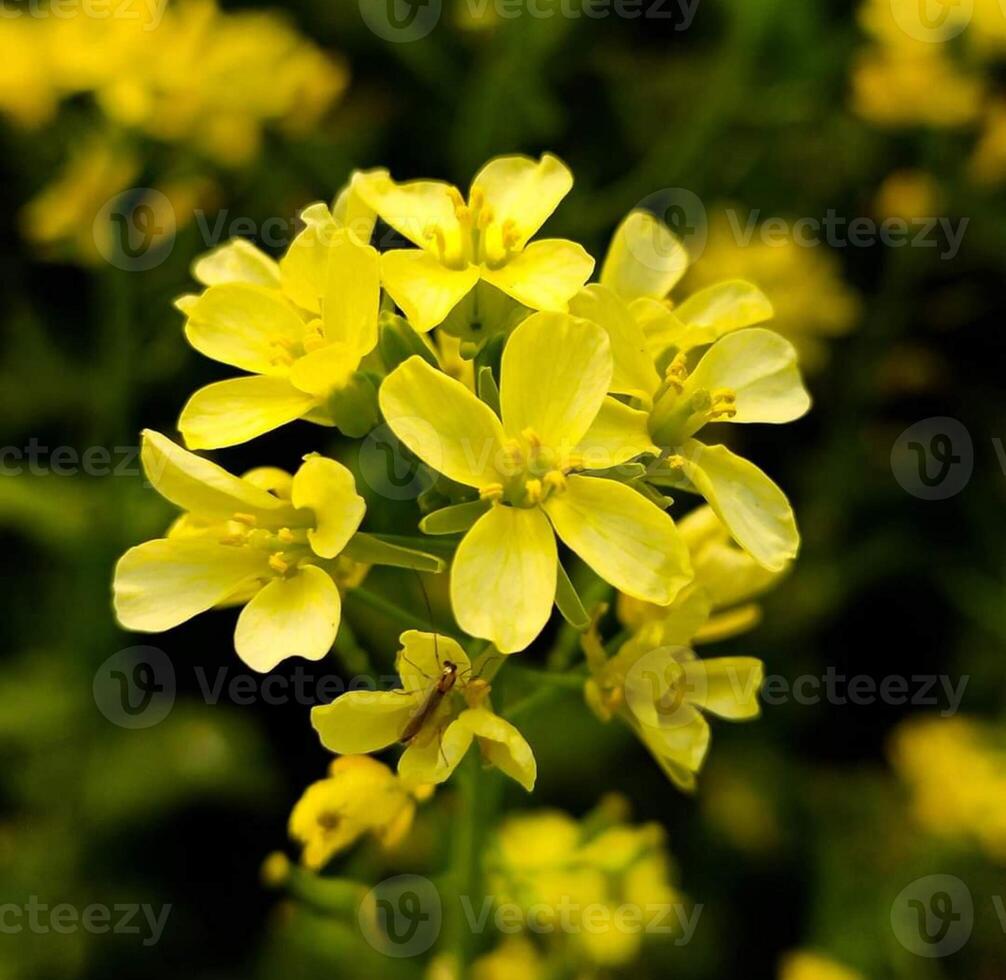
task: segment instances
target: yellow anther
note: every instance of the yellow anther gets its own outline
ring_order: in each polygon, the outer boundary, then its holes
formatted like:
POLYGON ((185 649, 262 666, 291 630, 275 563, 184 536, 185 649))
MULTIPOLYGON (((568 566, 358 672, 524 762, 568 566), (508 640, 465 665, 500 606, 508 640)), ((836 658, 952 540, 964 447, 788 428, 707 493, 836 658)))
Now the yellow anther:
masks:
POLYGON ((269 556, 268 560, 268 564, 272 570, 280 574, 284 574, 289 570, 290 566, 288 562, 283 559, 283 552, 277 552, 269 556))
POLYGON ((277 533, 277 538, 282 542, 288 544, 294 542, 294 535, 290 528, 286 527, 281 527, 277 533))
POLYGON ((543 494, 542 481, 536 478, 533 478, 526 481, 525 486, 525 494, 527 502, 533 504, 541 501, 543 494))
POLYGON ((501 499, 504 493, 504 488, 502 484, 498 483, 493 483, 484 487, 479 490, 479 497, 484 500, 497 501, 501 499))
POLYGON ((455 216, 460 223, 464 224, 470 221, 471 217, 471 212, 467 205, 463 204, 456 204, 454 210, 455 216))
POLYGON ((568 453, 565 458, 562 469, 566 473, 576 469, 581 469, 585 463, 582 455, 578 453, 568 453))
POLYGON ((541 446, 541 438, 533 428, 529 427, 521 430, 521 435, 530 447, 534 449, 539 449, 541 446))
POLYGON ((677 470, 680 470, 684 468, 686 461, 684 457, 678 454, 672 454, 666 458, 666 463, 669 468, 677 470))
POLYGON ((464 696, 467 703, 470 708, 477 708, 481 706, 489 695, 491 688, 490 683, 481 678, 473 678, 464 688, 464 696))
POLYGON ((671 386, 680 392, 688 375, 686 354, 680 351, 673 359, 665 371, 665 381, 671 386))
POLYGON ((737 415, 736 402, 736 395, 734 391, 730 389, 720 389, 713 392, 712 397, 712 404, 709 415, 713 418, 732 418, 737 415))
POLYGON ((455 186, 452 185, 448 187, 447 192, 455 208, 466 207, 466 204, 463 197, 460 192, 455 186))
POLYGON ((502 229, 502 236, 504 248, 511 249, 516 245, 520 238, 520 233, 516 226, 514 219, 507 219, 504 223, 502 229))
POLYGON ((471 190, 469 197, 470 206, 472 210, 477 210, 481 208, 485 201, 485 195, 483 189, 480 187, 476 187, 471 190))
POLYGON ((524 455, 519 442, 514 439, 509 439, 504 442, 502 449, 505 463, 511 470, 516 470, 522 466, 524 459, 524 455))
POLYGON ((478 213, 477 224, 478 229, 483 230, 487 228, 494 220, 494 214, 492 208, 488 207, 481 207, 478 213))
POLYGON ((241 512, 237 512, 232 515, 232 520, 249 527, 253 527, 257 525, 257 517, 253 514, 241 512))
POLYGON ((558 470, 551 470, 544 475, 543 481, 546 487, 551 491, 559 492, 565 489, 566 485, 566 479, 564 474, 558 470))

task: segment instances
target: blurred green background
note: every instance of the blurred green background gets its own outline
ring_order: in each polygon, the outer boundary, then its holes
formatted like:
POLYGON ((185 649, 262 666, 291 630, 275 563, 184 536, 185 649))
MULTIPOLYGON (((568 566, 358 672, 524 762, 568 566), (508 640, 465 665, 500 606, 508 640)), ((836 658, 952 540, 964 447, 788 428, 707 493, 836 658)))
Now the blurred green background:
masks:
MULTIPOLYGON (((993 980, 1006 976, 1006 918, 1001 911, 1006 826, 971 815, 1006 810, 1004 527, 1006 475, 1002 280, 1006 250, 1006 151, 1001 96, 1006 12, 980 0, 962 30, 937 41, 875 26, 907 4, 774 0, 699 0, 693 8, 644 0, 641 16, 588 16, 582 3, 519 5, 446 0, 425 37, 388 40, 386 3, 290 1, 282 28, 250 21, 225 32, 205 7, 203 27, 152 25, 139 58, 122 57, 114 19, 57 20, 50 7, 10 3, 0 24, 0 141, 3 474, 0 485, 6 639, 0 681, 0 903, 171 903, 163 938, 147 947, 138 936, 14 932, 0 940, 0 978, 416 975, 404 963, 363 961, 348 929, 262 886, 258 869, 268 853, 285 847, 289 808, 328 763, 302 704, 205 697, 205 684, 238 675, 228 613, 212 614, 152 639, 123 634, 110 616, 110 570, 121 551, 164 530, 172 510, 144 485, 133 449, 145 425, 171 434, 181 405, 193 389, 226 373, 187 348, 172 299, 191 288, 191 259, 234 232, 281 251, 303 205, 332 198, 354 168, 387 166, 396 178, 441 177, 464 187, 482 162, 499 153, 554 151, 572 168, 577 182, 546 230, 580 240, 599 261, 621 216, 642 202, 679 227, 697 259, 694 282, 752 277, 778 306, 783 331, 803 339, 815 409, 795 425, 744 432, 746 450, 791 496, 805 542, 794 573, 765 602, 763 625, 715 651, 759 656, 773 675, 939 676, 967 687, 956 719, 936 684, 937 705, 779 703, 750 725, 715 725, 714 746, 695 799, 677 793, 627 731, 598 725, 575 693, 524 725, 541 773, 533 801, 508 788, 507 806, 557 806, 581 816, 608 790, 626 794, 636 819, 665 824, 681 890, 704 909, 692 943, 648 947, 632 975, 692 978, 775 977, 785 953, 812 948, 868 978, 993 980), (745 247, 724 231, 726 201, 737 222, 826 217, 966 222, 959 247, 849 243, 745 247), (891 927, 891 902, 915 880, 935 873, 959 877, 974 898, 973 936, 952 956, 919 957, 891 927), (129 730, 99 711, 102 663, 138 642, 164 650, 173 666, 178 698, 159 725, 129 730), (123 192, 158 227, 149 250, 116 246, 104 206, 123 192), (944 484, 919 490, 908 440, 937 452, 943 434, 959 457, 944 484), (156 98, 135 83, 155 53, 165 64, 156 98)), ((265 462, 290 468, 315 448, 354 463, 355 448, 300 423, 214 458, 235 472, 265 462)), ((346 618, 379 663, 389 665, 398 626, 349 601, 346 618)), ((433 807, 419 823, 418 868, 450 835, 449 813, 433 807)), ((349 672, 337 659, 280 665, 284 677, 349 672)), ((381 858, 366 853, 349 859, 361 879, 382 872, 381 858)), ((371 500, 375 522, 394 523, 394 504, 371 500)), ((415 581, 396 586, 420 603, 415 581)))

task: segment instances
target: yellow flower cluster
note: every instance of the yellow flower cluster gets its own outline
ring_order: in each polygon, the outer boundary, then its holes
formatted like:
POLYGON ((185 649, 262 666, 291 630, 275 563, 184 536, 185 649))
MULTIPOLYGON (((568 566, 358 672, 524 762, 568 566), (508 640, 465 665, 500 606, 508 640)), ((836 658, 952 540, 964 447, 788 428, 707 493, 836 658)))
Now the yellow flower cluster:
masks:
POLYGON ((1006 861, 1006 813, 1002 804, 1006 798, 1006 745, 999 734, 970 719, 956 717, 911 720, 900 725, 892 738, 890 756, 893 766, 910 791, 912 813, 921 827, 933 836, 975 841, 997 861, 1006 861))
MULTIPOLYGON (((350 692, 312 712, 322 744, 351 757, 401 745, 394 798, 448 779, 470 747, 530 792, 537 776, 533 752, 519 732, 493 709, 490 682, 508 656, 527 649, 547 626, 555 608, 582 633, 591 621, 560 559, 560 544, 622 595, 620 614, 633 635, 609 661, 595 632, 587 636, 591 704, 605 718, 617 712, 636 729, 674 781, 691 787, 709 741, 703 711, 734 719, 754 717, 761 664, 748 658, 698 661, 690 644, 745 629, 758 617, 750 600, 779 577, 798 552, 799 536, 787 496, 758 466, 716 441, 717 422, 780 424, 799 418, 809 407, 792 343, 764 325, 773 309, 761 290, 742 279, 716 283, 675 302, 668 297, 689 265, 686 250, 663 224, 644 211, 631 213, 616 231, 596 283, 586 285, 595 262, 576 242, 534 237, 574 182, 565 165, 548 156, 495 158, 476 175, 466 195, 440 181, 396 182, 383 170, 356 173, 331 206, 314 203, 302 213, 304 228, 278 260, 238 239, 197 260, 192 271, 202 290, 177 300, 190 344, 206 356, 245 373, 203 387, 184 405, 178 425, 188 450, 151 431, 144 436, 143 462, 151 484, 184 513, 163 538, 133 547, 119 562, 114 583, 116 611, 124 627, 146 631, 166 630, 211 607, 241 604, 234 645, 246 664, 266 672, 291 655, 319 659, 331 648, 339 630, 342 590, 355 587, 371 563, 441 573, 446 561, 363 529, 368 510, 347 467, 313 453, 293 475, 267 467, 236 477, 190 451, 236 445, 298 420, 338 429, 353 440, 367 436, 381 421, 427 469, 435 488, 421 499, 420 531, 445 537, 436 552, 450 554, 450 602, 462 639, 406 629, 397 659, 398 689, 350 692), (667 511, 666 487, 704 498, 707 505, 677 524, 667 511), (378 217, 415 245, 379 253, 370 243, 378 217)), ((293 833, 316 855, 359 836, 360 820, 348 817, 318 843, 318 815, 353 780, 341 769, 305 802, 293 833)), ((374 770, 350 770, 372 788, 374 770)), ((374 804, 397 827, 398 811, 374 804)))

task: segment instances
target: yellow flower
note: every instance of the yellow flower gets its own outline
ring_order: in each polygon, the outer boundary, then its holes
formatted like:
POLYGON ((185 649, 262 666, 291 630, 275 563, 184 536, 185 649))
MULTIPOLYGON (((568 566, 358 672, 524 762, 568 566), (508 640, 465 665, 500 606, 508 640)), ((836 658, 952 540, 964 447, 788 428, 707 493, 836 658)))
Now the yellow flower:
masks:
POLYGON ((786 955, 780 966, 779 980, 864 980, 863 975, 823 955, 808 951, 796 951, 786 955))
POLYGON ((440 323, 481 282, 531 310, 565 311, 568 300, 592 273, 593 260, 579 244, 558 238, 529 242, 571 188, 573 180, 569 170, 555 157, 547 153, 538 161, 522 156, 499 157, 487 163, 472 181, 467 202, 455 186, 439 181, 425 180, 397 183, 382 169, 355 175, 352 186, 362 199, 388 224, 419 248, 385 251, 381 261, 382 280, 386 289, 416 329, 424 333, 440 323))
MULTIPOLYGON (((367 756, 353 755, 338 758, 330 764, 328 777, 310 785, 293 808, 289 822, 290 837, 302 846, 302 863, 312 870, 320 869, 337 853, 350 847, 366 834, 370 834, 385 848, 393 848, 409 833, 414 817, 417 798, 386 765, 367 756)), ((423 799, 427 794, 420 788, 417 795, 423 799)))
POLYGON ((391 691, 350 691, 330 704, 312 709, 311 721, 326 749, 342 754, 370 753, 401 742, 408 743, 398 763, 398 774, 408 787, 441 783, 448 779, 475 740, 485 760, 531 791, 536 780, 536 764, 530 747, 514 726, 495 714, 488 702, 489 684, 473 674, 471 662, 457 642, 448 637, 411 630, 400 635, 401 648, 396 659, 396 669, 402 681, 402 689, 391 691))
MULTIPOLYGON (((695 580, 690 588, 704 593, 706 601, 701 607, 705 621, 687 640, 696 644, 713 642, 737 635, 756 626, 761 618, 760 606, 752 600, 776 585, 788 571, 789 565, 777 572, 764 568, 736 545, 726 528, 709 506, 700 506, 678 521, 677 526, 689 549, 695 580)), ((653 646, 660 646, 661 624, 673 618, 686 596, 683 592, 671 607, 660 607, 620 593, 617 608, 618 616, 623 625, 637 635, 649 630, 647 641, 653 646)))
POLYGON ((513 904, 524 911, 526 929, 564 936, 576 957, 601 966, 626 965, 637 957, 648 918, 658 916, 668 927, 676 921, 670 907, 682 901, 670 882, 670 864, 661 827, 654 823, 637 826, 609 823, 602 819, 603 806, 581 823, 559 810, 534 811, 509 817, 501 825, 490 847, 487 865, 489 891, 501 905, 513 904), (621 917, 627 909, 639 913, 634 923, 621 917), (601 829, 591 827, 600 820, 601 829))
POLYGON ((764 567, 777 571, 796 555, 800 541, 791 507, 783 491, 758 467, 721 445, 706 445, 693 437, 709 422, 782 423, 801 417, 809 406, 792 343, 771 330, 750 326, 771 316, 771 305, 756 287, 741 281, 727 281, 700 291, 671 310, 663 300, 687 268, 687 253, 667 228, 646 212, 632 212, 617 230, 602 269, 601 282, 584 288, 570 303, 571 312, 602 325, 610 336, 614 365, 610 391, 630 397, 646 411, 649 434, 662 451, 663 465, 647 479, 703 496, 742 547, 764 567), (695 349, 706 348, 696 360, 695 349))
POLYGON ((546 975, 544 971, 544 963, 533 943, 521 936, 508 936, 501 941, 497 947, 490 952, 478 958, 472 963, 471 972, 473 980, 511 980, 515 977, 519 977, 523 980, 538 980, 546 975))
POLYGON ((48 66, 42 32, 37 21, 27 16, 13 18, 5 16, 0 22, 0 111, 24 128, 36 128, 48 122, 56 113, 60 94, 48 66))
POLYGON ((334 576, 339 576, 339 556, 359 527, 365 511, 364 501, 356 492, 352 474, 338 462, 315 455, 308 457, 293 477, 281 470, 262 467, 237 478, 213 463, 185 451, 160 434, 148 430, 143 433, 142 460, 147 478, 160 494, 185 512, 164 537, 132 548, 120 559, 115 569, 114 600, 118 621, 127 629, 150 633, 170 629, 215 606, 243 604, 234 636, 238 656, 253 669, 267 672, 287 657, 298 655, 313 660, 323 658, 335 641, 342 602, 334 576))
POLYGON ((302 214, 306 226, 278 264, 246 241, 235 240, 201 258, 194 266, 194 276, 208 288, 199 296, 183 296, 177 303, 187 317, 185 333, 192 346, 210 358, 249 371, 251 375, 213 383, 195 392, 183 409, 178 425, 189 448, 216 448, 238 444, 301 417, 323 425, 336 425, 349 436, 363 436, 377 419, 373 384, 358 372, 363 359, 377 345, 380 292, 378 253, 337 222, 325 204, 316 204, 302 214))
POLYGON ((482 503, 462 505, 478 516, 457 548, 451 573, 451 601, 458 624, 470 635, 487 638, 504 654, 522 650, 539 634, 549 617, 556 592, 558 561, 555 534, 606 580, 630 595, 666 606, 691 577, 686 549, 669 515, 626 484, 575 471, 611 467, 653 449, 645 429, 646 415, 605 396, 613 371, 606 333, 594 324, 558 313, 535 313, 510 335, 502 356, 500 383, 501 419, 467 388, 414 356, 388 375, 378 393, 382 412, 396 436, 426 464, 455 481, 478 490, 482 503))
POLYGON ((983 130, 979 142, 969 163, 969 173, 976 183, 984 185, 996 185, 1001 183, 1006 175, 1006 103, 1000 100, 988 107, 983 122, 983 130))
POLYGON ((690 266, 682 285, 685 293, 697 293, 725 280, 740 280, 755 284, 765 294, 772 297, 770 311, 772 329, 789 339, 797 349, 801 366, 806 372, 821 367, 828 359, 827 339, 848 333, 855 325, 860 307, 858 296, 842 279, 836 256, 825 247, 803 247, 790 235, 781 243, 763 241, 756 230, 748 244, 739 244, 727 216, 723 213, 710 221, 706 244, 701 259, 690 266))

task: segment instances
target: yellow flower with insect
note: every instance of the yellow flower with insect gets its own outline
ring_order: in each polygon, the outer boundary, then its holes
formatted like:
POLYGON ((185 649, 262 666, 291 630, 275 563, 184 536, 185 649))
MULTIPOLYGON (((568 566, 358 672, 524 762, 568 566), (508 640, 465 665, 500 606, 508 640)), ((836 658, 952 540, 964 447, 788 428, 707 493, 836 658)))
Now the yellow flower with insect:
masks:
POLYGON ((115 566, 114 601, 118 621, 124 628, 147 633, 168 630, 215 606, 243 605, 234 636, 238 656, 256 671, 269 671, 285 658, 296 655, 315 661, 325 656, 335 640, 342 606, 337 582, 354 572, 354 564, 341 556, 357 532, 366 508, 356 490, 352 474, 341 463, 316 455, 307 457, 295 475, 273 468, 259 468, 237 478, 215 464, 178 447, 161 434, 147 430, 143 433, 142 460, 146 477, 161 495, 184 511, 165 537, 130 548, 115 566))
POLYGON ((771 317, 771 304, 757 288, 743 281, 728 281, 700 291, 672 308, 663 299, 684 273, 689 259, 683 247, 665 226, 646 212, 632 212, 617 230, 603 266, 600 283, 585 287, 570 303, 571 312, 603 326, 610 337, 614 366, 610 389, 646 412, 649 435, 662 452, 660 465, 649 470, 648 481, 703 496, 742 547, 767 569, 780 570, 794 557, 800 544, 794 516, 784 492, 757 466, 720 444, 706 445, 695 437, 710 422, 781 424, 802 417, 811 402, 800 377, 794 345, 775 332, 754 325, 771 317))
POLYGON ((329 426, 336 425, 349 436, 363 436, 376 421, 375 385, 361 369, 362 361, 377 345, 380 284, 378 253, 362 243, 321 203, 304 210, 305 227, 278 263, 245 241, 235 240, 196 261, 193 274, 207 287, 199 296, 185 295, 177 303, 186 316, 185 333, 191 345, 206 356, 249 372, 247 376, 212 383, 196 392, 184 406, 178 425, 189 448, 216 448, 238 444, 299 418, 329 426))
POLYGON ((429 797, 429 787, 418 787, 411 792, 386 765, 365 755, 350 755, 335 759, 330 765, 327 777, 310 785, 293 808, 289 821, 289 834, 302 848, 302 863, 311 870, 319 870, 336 854, 350 847, 367 834, 371 836, 384 848, 392 848, 402 841, 411 828, 418 799, 429 797))
POLYGON ((360 173, 353 178, 352 189, 389 225, 419 248, 393 249, 381 255, 382 284, 415 328, 423 333, 440 324, 467 296, 474 306, 466 315, 469 328, 476 331, 485 321, 486 308, 497 308, 507 298, 531 310, 565 311, 568 299, 588 280, 595 262, 579 244, 561 239, 530 240, 573 186, 573 176, 561 161, 547 153, 538 161, 522 156, 499 157, 486 164, 473 180, 466 200, 457 188, 443 181, 423 180, 396 183, 384 169, 360 173))
POLYGON ((398 764, 398 774, 409 788, 446 781, 475 741, 485 760, 531 791, 536 780, 536 763, 531 749, 515 727, 494 713, 489 702, 489 683, 474 674, 470 660, 458 643, 449 637, 411 630, 402 633, 395 666, 403 688, 391 691, 350 691, 329 704, 312 709, 311 720, 325 748, 344 755, 376 752, 397 743, 406 745, 398 764))
POLYGON ((430 532, 467 530, 454 556, 449 589, 457 623, 470 635, 490 639, 503 654, 523 650, 547 623, 560 580, 556 535, 607 581, 635 597, 666 606, 692 577, 686 549, 668 513, 627 485, 596 473, 654 449, 645 429, 646 415, 606 396, 613 372, 610 345, 605 332, 595 324, 563 314, 539 312, 528 317, 509 337, 502 355, 499 392, 500 416, 466 387, 414 356, 387 375, 379 394, 381 410, 395 435, 430 468, 479 493, 479 499, 427 515, 420 527, 430 532))

